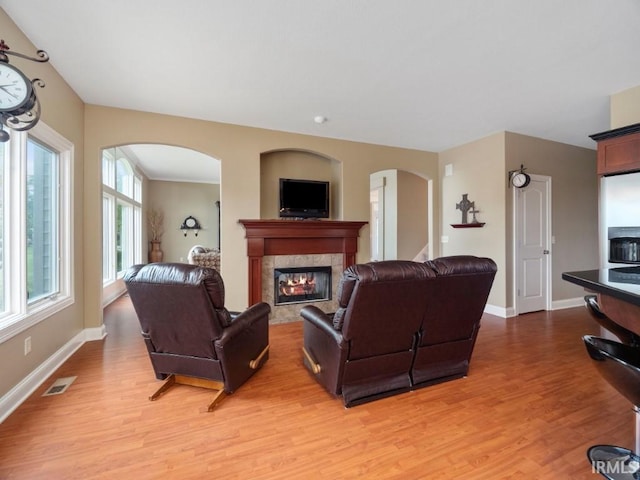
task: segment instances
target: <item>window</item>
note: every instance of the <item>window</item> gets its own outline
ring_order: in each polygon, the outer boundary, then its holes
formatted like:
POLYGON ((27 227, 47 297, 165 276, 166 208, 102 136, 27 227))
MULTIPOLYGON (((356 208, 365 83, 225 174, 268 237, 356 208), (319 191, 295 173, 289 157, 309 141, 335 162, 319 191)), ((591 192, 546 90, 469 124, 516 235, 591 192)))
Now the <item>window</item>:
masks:
POLYGON ((5 258, 5 224, 4 220, 5 214, 5 206, 8 202, 8 194, 7 185, 5 185, 5 159, 6 143, 0 149, 0 318, 5 312, 5 300, 6 292, 5 287, 8 283, 5 274, 6 271, 5 266, 6 261, 5 258))
POLYGON ((103 204, 102 208, 103 212, 103 244, 102 263, 103 283, 109 281, 110 279, 111 266, 115 264, 114 254, 115 250, 106 247, 114 244, 114 231, 115 221, 113 216, 115 200, 113 196, 103 193, 103 204))
POLYGON ((133 207, 126 202, 118 201, 116 212, 116 247, 117 255, 116 268, 117 272, 122 272, 127 268, 133 264, 133 244, 134 238, 133 217, 132 215, 133 207))
POLYGON ((72 276, 72 235, 73 229, 71 217, 73 145, 41 122, 29 132, 12 131, 8 142, 0 145, 0 255, 0 342, 10 337, 73 303, 72 276))
POLYGON ((136 263, 140 263, 142 248, 141 236, 142 228, 141 223, 142 217, 141 212, 142 182, 132 167, 132 163, 121 149, 117 147, 103 150, 102 164, 103 186, 103 285, 113 282, 122 275, 127 268, 136 263))
POLYGON ((46 146, 28 137, 27 141, 26 202, 26 235, 27 299, 30 304, 58 292, 57 264, 58 260, 58 244, 57 219, 59 208, 59 200, 57 195, 58 177, 58 154, 46 146))

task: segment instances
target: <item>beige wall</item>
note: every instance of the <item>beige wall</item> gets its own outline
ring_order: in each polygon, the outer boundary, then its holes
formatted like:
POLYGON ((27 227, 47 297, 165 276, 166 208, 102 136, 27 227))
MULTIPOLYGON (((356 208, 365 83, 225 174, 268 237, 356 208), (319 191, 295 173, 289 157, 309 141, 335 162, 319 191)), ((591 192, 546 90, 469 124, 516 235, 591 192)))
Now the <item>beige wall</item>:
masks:
POLYGON ((440 165, 442 177, 442 235, 449 239, 441 244, 441 252, 442 256, 457 255, 473 255, 492 258, 498 266, 498 271, 488 300, 489 304, 499 307, 507 307, 506 288, 506 278, 508 266, 506 255, 506 216, 505 193, 507 187, 505 168, 505 133, 502 132, 440 153, 440 165), (474 202, 477 210, 477 221, 486 223, 483 228, 452 228, 451 224, 461 224, 461 211, 456 209, 456 204, 460 202, 463 194, 468 194, 468 199, 474 202), (444 176, 445 165, 452 164, 453 172, 452 176, 444 176))
MULTIPOLYGON (((42 106, 42 114, 41 121, 75 144, 73 170, 73 196, 75 206, 72 216, 74 226, 73 241, 73 253, 75 261, 73 267, 73 287, 75 303, 69 307, 0 344, 0 365, 3 365, 0 377, 0 398, 64 345, 84 328, 83 307, 84 303, 83 238, 84 225, 82 204, 83 188, 83 103, 49 63, 41 64, 10 56, 9 63, 21 69, 30 78, 38 77, 44 81, 46 85, 44 89, 37 88, 37 94, 42 106), (24 338, 31 335, 32 349, 30 355, 24 356, 24 338)), ((0 27, 2 37, 13 51, 34 56, 37 49, 32 45, 4 12, 0 9, 0 27)), ((87 233, 91 241, 100 241, 100 227, 87 233)), ((101 278, 92 280, 101 285, 101 278)), ((94 311, 94 325, 97 318, 94 311)), ((101 266, 101 261, 94 262, 101 266)))
POLYGON ((524 165, 528 173, 552 177, 552 235, 556 238, 552 249, 552 302, 583 296, 582 289, 562 280, 560 275, 565 271, 598 268, 598 245, 596 151, 509 132, 503 132, 440 153, 440 164, 442 171, 442 235, 448 238, 448 242, 442 244, 442 255, 470 254, 491 257, 499 266, 488 304, 508 309, 514 307, 513 288, 513 191, 507 182, 508 172, 524 165), (463 193, 468 193, 468 197, 480 211, 478 221, 487 223, 482 229, 455 229, 449 224, 461 222, 461 212, 455 208, 463 193), (448 164, 453 165, 453 176, 444 176, 444 167, 448 164))
MULTIPOLYGON (((164 233, 162 237, 162 249, 164 253, 163 262, 181 262, 186 263, 189 251, 194 245, 200 245, 208 247, 218 247, 218 208, 214 203, 220 199, 220 186, 215 184, 157 181, 148 181, 148 204, 145 209, 153 207, 164 212, 164 233), (193 231, 188 231, 186 238, 179 228, 187 216, 193 216, 198 220, 202 228, 196 238, 193 231)), ((147 248, 143 248, 143 256, 146 262, 147 248)))
MULTIPOLYGON (((514 170, 524 164, 527 173, 547 176, 551 177, 552 191, 552 234, 555 238, 555 244, 551 245, 552 265, 552 301, 581 297, 584 293, 582 288, 561 279, 562 272, 598 268, 599 261, 598 244, 598 178, 596 172, 596 152, 593 150, 508 132, 506 136, 506 171, 514 170)), ((513 253, 512 192, 510 188, 506 196, 507 208, 506 231, 507 245, 507 258, 511 260, 513 253)), ((507 298, 512 298, 513 293, 510 267, 507 285, 507 298)), ((506 172, 503 176, 506 187, 506 172)))
MULTIPOLYGON (((369 176, 372 172, 392 168, 399 168, 429 178, 438 178, 437 155, 433 153, 302 135, 126 110, 87 105, 85 111, 85 181, 84 206, 88 213, 86 231, 100 231, 100 150, 108 146, 136 143, 162 143, 191 148, 221 160, 221 180, 220 193, 222 205, 221 225, 222 271, 226 286, 228 308, 238 310, 247 305, 248 291, 246 245, 243 228, 237 220, 260 218, 261 155, 265 153, 281 150, 295 150, 311 152, 336 161, 340 168, 333 166, 332 171, 341 173, 338 183, 340 203, 336 219, 369 221, 369 176)), ((101 240, 96 237, 94 241, 88 242, 85 249, 87 286, 85 298, 85 316, 95 322, 87 326, 101 325, 101 288, 97 280, 100 276, 100 266, 87 260, 101 257, 101 240)), ((360 232, 358 261, 363 262, 369 259, 369 229, 366 225, 360 232)))

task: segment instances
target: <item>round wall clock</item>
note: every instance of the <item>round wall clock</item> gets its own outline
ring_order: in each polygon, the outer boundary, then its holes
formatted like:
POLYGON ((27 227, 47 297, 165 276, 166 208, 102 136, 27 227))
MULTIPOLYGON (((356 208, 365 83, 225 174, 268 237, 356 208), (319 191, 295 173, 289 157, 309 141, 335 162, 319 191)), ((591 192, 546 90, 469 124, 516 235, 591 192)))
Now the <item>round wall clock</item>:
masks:
POLYGON ((527 186, 530 182, 531 179, 529 175, 523 172, 517 172, 512 175, 511 180, 512 185, 517 188, 523 188, 527 186))
POLYGON ((20 70, 6 63, 0 63, 0 112, 6 112, 19 115, 30 109, 31 104, 27 105, 31 100, 33 88, 31 83, 20 70))

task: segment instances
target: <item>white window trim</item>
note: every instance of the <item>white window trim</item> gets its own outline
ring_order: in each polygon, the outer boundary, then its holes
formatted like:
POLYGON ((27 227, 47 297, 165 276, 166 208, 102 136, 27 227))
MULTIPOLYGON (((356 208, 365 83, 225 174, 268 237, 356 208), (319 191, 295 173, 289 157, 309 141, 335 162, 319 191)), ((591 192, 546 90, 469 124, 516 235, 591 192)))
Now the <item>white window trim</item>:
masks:
POLYGON ((103 214, 103 235, 101 240, 103 246, 102 253, 103 259, 103 268, 104 265, 105 256, 108 264, 106 279, 104 276, 105 275, 104 268, 102 273, 103 277, 103 287, 110 285, 116 281, 115 272, 115 260, 114 252, 110 249, 105 249, 104 244, 105 234, 108 233, 108 244, 110 245, 115 243, 115 212, 116 199, 112 193, 110 193, 105 189, 103 189, 102 216, 103 214), (108 202, 109 208, 107 221, 109 220, 108 226, 105 227, 104 221, 105 219, 104 202, 105 198, 108 202))
MULTIPOLYGON (((111 213, 113 221, 111 226, 110 241, 114 242, 109 246, 115 248, 115 240, 117 235, 115 219, 117 215, 117 205, 121 204, 131 207, 131 212, 134 228, 130 233, 134 238, 131 247, 131 264, 142 263, 142 244, 141 240, 142 226, 142 179, 135 167, 135 161, 131 159, 118 146, 102 150, 102 188, 103 196, 107 195, 112 198, 111 213), (117 162, 123 162, 130 175, 130 184, 131 195, 117 191, 117 162), (105 154, 108 158, 108 172, 104 171, 104 160, 105 154), (139 222, 138 229, 135 228, 137 218, 139 222), (139 209, 139 216, 135 214, 139 209)), ((111 253, 109 277, 103 279, 103 291, 121 280, 126 270, 118 271, 115 250, 111 253)), ((103 256, 105 248, 103 235, 103 256)))
MULTIPOLYGON (((74 280, 74 227, 72 206, 74 205, 73 184, 73 171, 74 145, 41 121, 29 133, 12 131, 10 140, 11 170, 7 180, 8 198, 12 200, 6 203, 10 207, 4 225, 20 225, 24 223, 25 201, 23 181, 16 181, 16 176, 23 179, 26 162, 19 159, 26 155, 26 142, 29 134, 59 152, 59 199, 60 203, 59 220, 59 293, 29 307, 25 293, 19 288, 12 288, 11 285, 26 285, 26 262, 21 262, 17 268, 14 264, 9 272, 5 277, 9 291, 7 299, 7 313, 0 318, 0 343, 5 341, 75 303, 74 280), (18 164, 21 171, 15 171, 18 164), (20 198, 19 202, 14 200, 20 198)), ((26 233, 23 228, 5 228, 8 233, 4 249, 14 258, 26 258, 26 233)))

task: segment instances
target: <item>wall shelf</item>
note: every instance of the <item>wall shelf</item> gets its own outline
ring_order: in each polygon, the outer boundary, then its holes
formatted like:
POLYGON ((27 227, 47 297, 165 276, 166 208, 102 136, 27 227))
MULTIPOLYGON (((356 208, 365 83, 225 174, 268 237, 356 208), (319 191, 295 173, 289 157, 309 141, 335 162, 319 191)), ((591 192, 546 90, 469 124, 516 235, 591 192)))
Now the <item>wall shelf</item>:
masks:
POLYGON ((449 224, 454 228, 479 228, 484 226, 486 224, 483 222, 475 222, 475 223, 455 224, 449 224))

